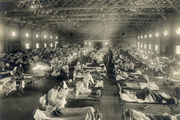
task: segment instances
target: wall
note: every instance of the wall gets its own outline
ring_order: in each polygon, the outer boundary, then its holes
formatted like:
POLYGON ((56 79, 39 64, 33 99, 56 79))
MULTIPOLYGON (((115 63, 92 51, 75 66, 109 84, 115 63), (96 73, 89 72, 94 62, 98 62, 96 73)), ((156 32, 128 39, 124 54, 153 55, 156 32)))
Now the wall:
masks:
POLYGON ((21 50, 26 50, 26 44, 29 44, 29 49, 36 49, 36 45, 37 43, 39 44, 39 48, 44 48, 44 43, 47 43, 47 47, 50 47, 51 42, 54 45, 52 46, 54 49, 55 45, 55 42, 58 42, 58 45, 57 43, 56 47, 60 47, 59 46, 59 36, 57 33, 55 34, 46 30, 42 30, 42 29, 37 27, 34 31, 32 24, 27 24, 26 26, 22 28, 22 26, 23 24, 17 21, 13 21, 8 25, 6 25, 6 22, 2 23, 0 23, 0 52, 4 52, 4 51, 8 53, 15 52, 21 50), (37 33, 38 37, 37 39, 36 35, 37 33), (46 38, 44 38, 44 35, 46 35, 46 38), (13 37, 13 32, 15 33, 13 37), (52 36, 52 40, 51 38, 50 36, 52 36), (28 34, 28 36, 25 35, 28 34), (57 40, 56 38, 57 35, 57 40))
MULTIPOLYGON (((143 44, 143 49, 145 49, 144 46, 145 43, 147 51, 150 43, 151 45, 151 50, 155 52, 155 51, 160 54, 166 55, 168 56, 176 53, 175 52, 176 45, 180 45, 180 39, 179 41, 180 36, 175 31, 176 28, 180 28, 180 21, 179 23, 180 18, 176 18, 178 19, 172 19, 174 20, 169 19, 170 23, 170 24, 166 21, 164 19, 160 19, 155 22, 147 27, 147 29, 142 31, 140 30, 139 29, 138 34, 136 38, 137 42, 141 42, 139 43, 142 44, 143 44), (158 50, 156 51, 155 49, 155 45, 158 45, 158 50), (159 35, 157 38, 155 35, 158 31, 159 35), (167 31, 167 35, 166 36, 164 35, 165 31, 167 31), (150 39, 149 34, 152 34, 152 36, 150 39), (147 38, 144 38, 144 35, 147 35, 147 38), (142 40, 141 37, 141 36, 143 36, 142 40), (139 40, 138 38, 139 35, 139 40)), ((136 42, 136 48, 138 45, 136 42)))
POLYGON ((5 50, 5 43, 6 45, 5 40, 5 35, 4 24, 2 23, 0 23, 0 52, 4 52, 5 50))

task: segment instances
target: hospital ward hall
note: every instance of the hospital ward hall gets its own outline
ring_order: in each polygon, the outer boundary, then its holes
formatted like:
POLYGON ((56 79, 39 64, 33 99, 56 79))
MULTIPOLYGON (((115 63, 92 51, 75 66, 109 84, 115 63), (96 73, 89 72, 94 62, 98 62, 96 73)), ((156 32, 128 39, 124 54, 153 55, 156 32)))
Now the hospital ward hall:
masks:
POLYGON ((180 0, 0 0, 0 120, 180 120, 180 0))

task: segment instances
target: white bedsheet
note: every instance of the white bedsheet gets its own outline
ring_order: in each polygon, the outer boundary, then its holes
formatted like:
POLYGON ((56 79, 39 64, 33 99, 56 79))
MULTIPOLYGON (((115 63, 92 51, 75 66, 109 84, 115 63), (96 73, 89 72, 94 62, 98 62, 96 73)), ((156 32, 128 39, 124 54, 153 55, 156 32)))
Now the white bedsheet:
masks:
POLYGON ((62 111, 63 115, 68 116, 66 117, 58 117, 60 116, 54 117, 47 117, 44 112, 45 111, 43 111, 39 109, 36 110, 34 116, 33 116, 35 120, 46 120, 44 119, 49 120, 95 120, 95 116, 94 115, 95 111, 94 108, 90 107, 85 107, 83 108, 63 108, 62 111))

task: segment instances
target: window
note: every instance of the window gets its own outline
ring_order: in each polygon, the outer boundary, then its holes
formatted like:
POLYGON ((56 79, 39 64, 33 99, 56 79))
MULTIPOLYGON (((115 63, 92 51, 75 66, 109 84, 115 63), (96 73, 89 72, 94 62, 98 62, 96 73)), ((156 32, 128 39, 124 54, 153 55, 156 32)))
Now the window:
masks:
POLYGON ((26 49, 29 49, 30 48, 29 43, 26 43, 25 46, 26 49))
POLYGON ((151 44, 149 44, 149 50, 151 50, 151 44))
POLYGON ((137 38, 139 39, 141 37, 138 36, 137 38))
POLYGON ((53 43, 50 43, 50 47, 53 47, 53 43))
POLYGON ((167 30, 163 32, 164 36, 167 36, 168 33, 167 30))
POLYGON ((58 44, 58 41, 55 41, 55 44, 58 44))
POLYGON ((36 43, 36 48, 39 48, 39 43, 36 43))
POLYGON ((44 38, 47 38, 46 34, 45 36, 44 34, 44 38))
POLYGON ((29 34, 28 33, 24 34, 27 36, 25 37, 29 37, 29 34))
POLYGON ((44 45, 45 49, 47 46, 47 44, 45 42, 44 45))
POLYGON ((149 38, 152 38, 152 34, 149 34, 149 38))
POLYGON ((143 44, 141 44, 141 49, 143 46, 143 44))
POLYGON ((143 36, 141 36, 141 39, 143 39, 143 36))
POLYGON ((12 32, 12 36, 16 36, 16 34, 13 30, 12 32))
POLYGON ((37 39, 39 37, 37 33, 36 36, 37 39))
POLYGON ((107 42, 105 42, 105 45, 107 45, 107 42))
POLYGON ((180 34, 180 28, 174 30, 177 32, 175 33, 180 34))
POLYGON ((58 39, 57 35, 56 38, 57 39, 58 39))
POLYGON ((155 36, 158 37, 159 35, 158 31, 156 34, 155 32, 155 36))
POLYGON ((50 39, 52 39, 52 36, 50 36, 50 39))
POLYGON ((89 45, 91 45, 91 42, 89 42, 89 45))
POLYGON ((87 42, 84 42, 84 44, 87 44, 87 42))
POLYGON ((179 45, 177 46, 176 47, 176 54, 180 54, 180 45, 179 45))
POLYGON ((146 48, 146 44, 144 44, 144 48, 146 48))
POLYGON ((158 45, 155 45, 155 49, 157 52, 158 49, 158 45))
POLYGON ((147 38, 147 35, 144 35, 144 38, 147 38))

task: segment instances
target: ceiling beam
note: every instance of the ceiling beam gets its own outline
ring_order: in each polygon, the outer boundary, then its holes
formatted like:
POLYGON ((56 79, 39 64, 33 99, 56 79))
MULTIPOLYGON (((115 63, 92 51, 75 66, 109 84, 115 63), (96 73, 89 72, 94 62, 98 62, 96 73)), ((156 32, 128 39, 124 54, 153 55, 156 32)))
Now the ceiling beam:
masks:
MULTIPOLYGON (((125 16, 129 15, 133 15, 131 14, 136 15, 142 15, 140 14, 147 15, 151 15, 149 14, 154 15, 159 15, 159 13, 155 12, 127 12, 129 13, 125 12, 113 12, 115 13, 111 12, 113 13, 85 13, 87 14, 81 13, 66 14, 41 14, 27 15, 21 15, 17 14, 16 17, 47 17, 60 16, 58 17, 63 16, 63 17, 68 16, 95 16, 102 15, 100 16, 105 15, 103 16, 108 15, 114 16, 127 15, 125 16)), ((163 14, 172 14, 170 13, 160 13, 163 14)), ((11 17, 10 14, 9 17, 11 17)), ((8 18, 8 13, 7 16, 8 18)))
MULTIPOLYGON (((31 0, 1 0, 0 2, 28 2, 33 1, 31 0)), ((42 1, 44 0, 32 0, 34 1, 42 1)))
POLYGON ((162 14, 158 11, 159 10, 154 8, 157 12, 158 13, 159 13, 164 20, 170 25, 171 25, 171 22, 162 14))
POLYGON ((11 18, 6 24, 7 27, 15 18, 15 16, 11 18))
MULTIPOLYGON (((72 23, 72 21, 85 20, 94 20, 103 21, 103 19, 99 18, 75 18, 63 19, 55 18, 53 19, 24 19, 26 20, 22 19, 20 20, 25 21, 29 20, 36 21, 66 21, 71 20, 72 23)), ((132 20, 130 19, 134 20, 133 19, 144 21, 149 21, 147 19, 143 18, 137 18, 139 17, 133 18, 128 17, 130 18, 124 18, 118 17, 120 18, 116 17, 118 18, 106 18, 106 21, 111 20, 116 21, 118 19, 119 20, 123 19, 124 20, 132 20)))
POLYGON ((180 13, 180 10, 173 4, 172 4, 170 0, 166 0, 175 10, 176 11, 179 13, 180 13))
POLYGON ((25 21, 27 22, 23 24, 21 28, 22 29, 27 25, 29 21, 25 21))
MULTIPOLYGON (((16 10, 18 9, 8 10, 3 10, 1 11, 14 12, 20 12, 40 10, 51 10, 49 9, 54 10, 79 10, 86 9, 84 10, 93 9, 102 9, 100 8, 107 9, 112 9, 119 8, 117 9, 126 8, 171 8, 172 6, 168 4, 149 4, 145 5, 126 5, 110 6, 101 6, 103 7, 97 6, 89 6, 89 7, 87 6, 83 7, 85 6, 71 7, 59 7, 49 8, 45 8, 29 9, 24 9, 16 10)), ((176 5, 173 6, 178 7, 180 6, 176 4, 176 5)), ((2 3, 2 0, 1 1, 2 3)))
MULTIPOLYGON (((119 26, 117 25, 144 25, 147 23, 111 23, 111 24, 119 26)), ((96 25, 101 23, 104 24, 101 22, 81 22, 81 25, 96 25)), ((69 24, 73 24, 74 22, 61 22, 55 23, 57 22, 48 23, 51 25, 56 25, 69 24)), ((75 25, 77 24, 73 25, 73 26, 77 26, 75 25)), ((75 22, 77 23, 78 23, 80 22, 75 22)))

